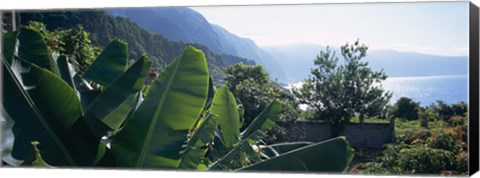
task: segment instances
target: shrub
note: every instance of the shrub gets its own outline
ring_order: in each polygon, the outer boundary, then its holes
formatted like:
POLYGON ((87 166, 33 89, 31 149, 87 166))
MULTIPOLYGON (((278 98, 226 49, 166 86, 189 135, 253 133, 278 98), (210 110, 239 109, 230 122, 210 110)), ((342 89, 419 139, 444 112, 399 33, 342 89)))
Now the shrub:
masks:
POLYGON ((403 118, 409 120, 415 120, 419 118, 418 114, 419 104, 418 102, 415 102, 411 99, 407 97, 400 97, 402 98, 398 99, 394 106, 392 108, 392 115, 395 117, 403 118))
POLYGON ((398 134, 397 139, 398 142, 402 142, 406 144, 412 144, 412 142, 419 139, 424 140, 428 139, 431 135, 431 132, 430 132, 426 130, 421 130, 417 131, 405 131, 398 134))
POLYGON ((443 170, 450 170, 454 168, 454 156, 453 152, 441 149, 437 149, 423 146, 424 145, 416 145, 412 147, 400 150, 399 155, 398 161, 398 165, 403 173, 437 173, 443 170))
POLYGON ((456 115, 449 118, 451 119, 448 120, 448 124, 451 126, 455 127, 456 126, 462 126, 467 124, 467 118, 462 116, 456 115))
POLYGON ((458 170, 460 172, 464 173, 468 172, 468 167, 469 153, 465 151, 462 151, 455 155, 456 170, 458 170))

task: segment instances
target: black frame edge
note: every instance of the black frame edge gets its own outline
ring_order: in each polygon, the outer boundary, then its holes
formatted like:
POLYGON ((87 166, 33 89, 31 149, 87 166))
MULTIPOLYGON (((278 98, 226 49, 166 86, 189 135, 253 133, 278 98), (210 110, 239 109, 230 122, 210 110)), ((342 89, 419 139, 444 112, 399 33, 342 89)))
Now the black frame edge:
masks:
POLYGON ((479 170, 479 32, 479 10, 477 6, 471 2, 469 4, 469 22, 470 26, 469 31, 469 122, 468 126, 469 134, 468 142, 469 158, 469 175, 471 176, 479 170))

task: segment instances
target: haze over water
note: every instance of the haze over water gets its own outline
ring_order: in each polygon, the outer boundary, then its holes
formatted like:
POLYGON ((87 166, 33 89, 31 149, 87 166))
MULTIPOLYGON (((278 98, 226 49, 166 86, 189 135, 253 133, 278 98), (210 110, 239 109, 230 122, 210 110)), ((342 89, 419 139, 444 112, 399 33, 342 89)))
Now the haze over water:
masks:
MULTIPOLYGON (((393 92, 393 94, 389 104, 393 104, 401 97, 408 97, 419 103, 422 106, 427 106, 439 100, 441 100, 448 104, 456 103, 461 101, 468 102, 468 75, 445 75, 443 76, 428 76, 406 77, 390 77, 382 83, 384 89, 393 92)), ((297 87, 301 87, 302 82, 291 84, 286 88, 297 87)))

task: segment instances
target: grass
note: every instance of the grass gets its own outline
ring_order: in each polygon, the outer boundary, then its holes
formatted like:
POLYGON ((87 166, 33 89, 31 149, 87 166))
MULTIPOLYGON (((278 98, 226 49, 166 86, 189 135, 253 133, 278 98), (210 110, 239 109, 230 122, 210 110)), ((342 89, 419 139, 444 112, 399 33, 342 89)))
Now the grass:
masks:
POLYGON ((429 130, 430 131, 438 131, 448 127, 448 123, 444 121, 441 120, 431 121, 428 122, 428 129, 423 127, 421 127, 421 121, 419 120, 408 121, 408 120, 398 118, 396 119, 395 120, 395 133, 396 135, 402 132, 409 131, 429 130))
MULTIPOLYGON (((390 120, 387 119, 375 118, 366 117, 364 121, 366 123, 390 123, 390 120)), ((356 117, 352 117, 351 121, 349 122, 356 123, 360 123, 359 117, 357 115, 356 117)))

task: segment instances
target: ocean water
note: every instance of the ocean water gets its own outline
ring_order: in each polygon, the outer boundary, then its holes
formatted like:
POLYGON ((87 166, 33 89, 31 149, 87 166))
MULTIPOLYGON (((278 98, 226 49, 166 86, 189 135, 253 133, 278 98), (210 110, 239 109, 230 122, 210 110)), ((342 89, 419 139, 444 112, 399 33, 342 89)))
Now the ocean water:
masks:
POLYGON ((425 106, 435 102, 438 100, 441 100, 448 104, 452 104, 461 101, 468 102, 468 75, 446 75, 444 76, 433 76, 411 77, 391 77, 382 83, 385 89, 394 92, 390 103, 394 103, 398 99, 403 96, 408 97, 418 102, 423 106, 425 106))
MULTIPOLYGON (((427 106, 439 100, 441 100, 448 104, 452 104, 461 101, 468 102, 468 75, 445 75, 441 76, 431 76, 409 77, 390 77, 382 83, 383 89, 393 92, 393 95, 390 101, 390 104, 394 104, 400 97, 409 97, 423 106, 427 106)), ((289 84, 287 88, 298 87, 302 86, 302 82, 298 83, 289 84)))

